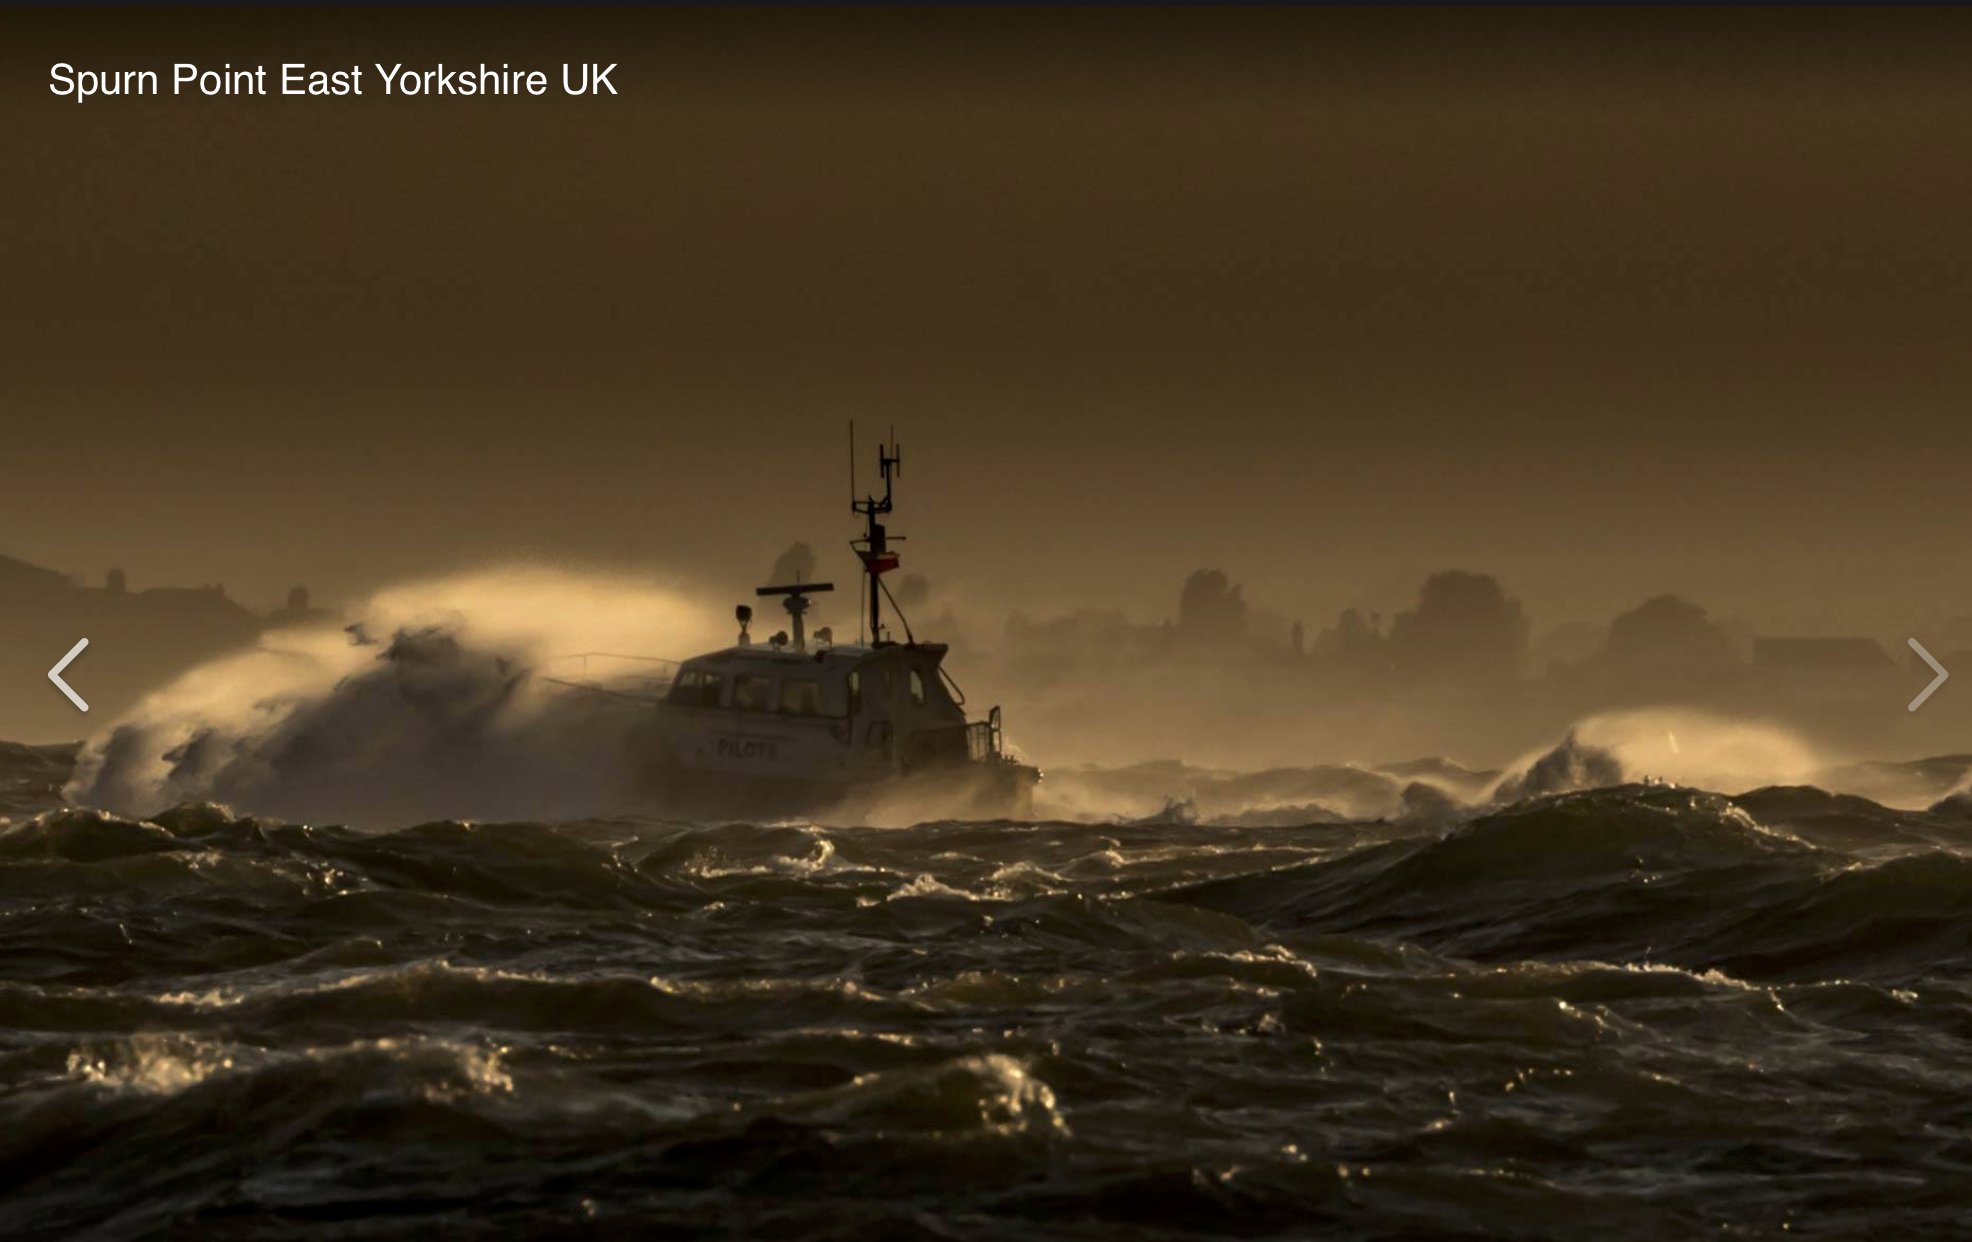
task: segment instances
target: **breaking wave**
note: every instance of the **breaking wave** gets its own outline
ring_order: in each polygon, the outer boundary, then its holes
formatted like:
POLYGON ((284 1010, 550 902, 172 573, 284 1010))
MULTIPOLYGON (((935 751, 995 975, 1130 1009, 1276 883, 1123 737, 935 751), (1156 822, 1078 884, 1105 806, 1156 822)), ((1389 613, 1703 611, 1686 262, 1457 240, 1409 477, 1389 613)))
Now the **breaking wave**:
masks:
POLYGON ((1477 961, 1548 957, 1661 962, 1755 978, 1827 977, 1902 978, 1926 972, 1962 973, 1961 958, 1972 945, 1972 863, 1959 851, 1972 846, 1972 826, 1932 812, 1901 812, 1811 789, 1768 789, 1735 798, 1666 786, 1626 786, 1537 799, 1474 818, 1442 836, 1401 841, 1265 875, 1217 881, 1183 891, 1182 899, 1274 926, 1392 937, 1477 961))
POLYGON ((276 632, 255 648, 201 666, 155 694, 86 745, 68 793, 76 801, 136 815, 195 799, 217 801, 255 813, 382 826, 439 818, 548 818, 604 811, 633 797, 638 785, 633 748, 641 716, 605 695, 569 693, 550 676, 571 653, 639 651, 655 645, 689 653, 714 641, 704 621, 670 592, 655 587, 542 570, 510 570, 393 589, 370 600, 348 626, 276 632))

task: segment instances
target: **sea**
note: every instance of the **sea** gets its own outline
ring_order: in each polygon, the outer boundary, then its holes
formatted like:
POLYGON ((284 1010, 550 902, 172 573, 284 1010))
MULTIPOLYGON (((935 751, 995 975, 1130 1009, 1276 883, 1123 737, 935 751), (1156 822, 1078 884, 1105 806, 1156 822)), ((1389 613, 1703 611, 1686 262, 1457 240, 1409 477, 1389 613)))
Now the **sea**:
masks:
MULTIPOLYGON (((1174 800, 1157 813, 1070 822, 705 823, 630 814, 552 822, 434 821, 377 828, 255 817, 199 801, 122 816, 69 802, 71 747, 0 746, 0 1232, 4 1238, 1405 1239, 1963 1238, 1972 1235, 1972 801, 1957 793, 1972 755, 1915 764, 1943 795, 1906 808, 1802 784, 1726 791, 1637 779, 1473 800, 1418 795, 1379 816, 1343 814, 1318 798, 1253 814, 1174 800)), ((1333 776, 1402 784, 1418 770, 1333 776)))

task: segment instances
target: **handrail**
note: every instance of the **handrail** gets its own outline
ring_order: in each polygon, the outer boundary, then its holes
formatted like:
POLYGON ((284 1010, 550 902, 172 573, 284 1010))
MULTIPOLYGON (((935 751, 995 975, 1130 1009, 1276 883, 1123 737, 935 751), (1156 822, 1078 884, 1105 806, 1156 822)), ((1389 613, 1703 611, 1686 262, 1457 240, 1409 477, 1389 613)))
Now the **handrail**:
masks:
POLYGON ((645 705, 654 705, 664 701, 662 695, 635 694, 598 685, 545 676, 544 681, 551 684, 578 691, 634 702, 645 705))
POLYGON ((962 760, 975 763, 993 762, 1002 758, 1001 737, 996 714, 988 719, 913 731, 907 740, 908 754, 916 762, 962 760))

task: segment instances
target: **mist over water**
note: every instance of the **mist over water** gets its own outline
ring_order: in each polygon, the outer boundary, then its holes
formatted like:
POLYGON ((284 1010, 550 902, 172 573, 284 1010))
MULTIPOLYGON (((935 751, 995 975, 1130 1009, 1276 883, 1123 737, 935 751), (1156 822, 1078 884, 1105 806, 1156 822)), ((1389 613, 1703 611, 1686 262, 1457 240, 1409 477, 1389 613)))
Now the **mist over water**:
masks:
POLYGON ((642 717, 604 696, 574 692, 559 680, 603 676, 647 678, 656 670, 617 657, 659 652, 677 659, 729 639, 673 588, 530 567, 464 575, 385 590, 333 626, 271 632, 254 649, 202 665, 161 689, 86 745, 70 793, 80 803, 140 814, 185 801, 217 801, 259 814, 376 826, 443 818, 538 818, 604 812, 630 796, 635 780, 632 734, 642 717))
MULTIPOLYGON (((379 828, 433 819, 546 819, 654 809, 638 734, 648 710, 632 700, 584 692, 567 683, 603 683, 644 697, 660 691, 665 670, 624 657, 682 657, 731 642, 730 627, 676 586, 520 565, 387 588, 333 624, 269 632, 254 648, 202 664, 150 696, 86 744, 67 792, 78 803, 138 816, 186 801, 214 801, 248 813, 379 828)), ((1257 732, 1250 752, 1287 760, 1258 770, 1196 765, 1190 753, 1151 750, 1105 765, 1053 766, 1050 754, 1020 748, 1024 716, 1048 717, 1061 702, 1087 713, 1073 675, 1036 682, 999 673, 1000 688, 1019 696, 1010 706, 1009 743, 1047 771, 1036 812, 1060 820, 1119 821, 1175 813, 1223 823, 1304 823, 1324 819, 1436 817, 1533 796, 1649 780, 1728 791, 1801 783, 1866 794, 1889 805, 1925 806, 1952 791, 1936 779, 1828 755, 1787 728, 1696 709, 1660 708, 1596 713, 1499 771, 1462 766, 1457 755, 1398 762, 1336 761, 1333 725, 1318 705, 1304 719, 1282 710, 1242 724, 1257 732)), ((1073 749, 1123 755, 1131 746, 1185 745, 1179 737, 1141 732, 1144 714, 1112 683, 1111 736, 1073 749)), ((859 822, 901 825, 947 813, 936 799, 873 800, 854 809, 859 822)), ((1176 684, 1145 688, 1154 697, 1187 688, 1198 720, 1237 717, 1239 687, 1214 700, 1209 682, 1185 675, 1176 684)), ((1392 708, 1425 718, 1429 705, 1392 708)), ((1383 731, 1401 736, 1407 729, 1386 718, 1383 731)), ((990 666, 993 654, 973 644, 972 653, 990 666)), ((1409 732, 1429 736, 1426 719, 1409 732)))

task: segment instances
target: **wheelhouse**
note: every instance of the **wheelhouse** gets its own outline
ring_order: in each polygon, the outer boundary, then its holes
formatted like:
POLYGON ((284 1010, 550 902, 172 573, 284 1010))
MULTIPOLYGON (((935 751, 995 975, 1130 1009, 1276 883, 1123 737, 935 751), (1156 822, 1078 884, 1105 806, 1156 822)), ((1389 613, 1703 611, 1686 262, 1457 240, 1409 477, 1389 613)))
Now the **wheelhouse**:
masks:
POLYGON ((709 728, 724 720, 737 728, 784 725, 824 727, 841 747, 875 753, 907 770, 942 761, 983 761, 1001 753, 996 711, 986 721, 967 722, 962 694, 943 669, 944 644, 885 644, 877 646, 827 646, 805 652, 749 643, 695 657, 682 665, 664 697, 666 706, 698 717, 709 728))

